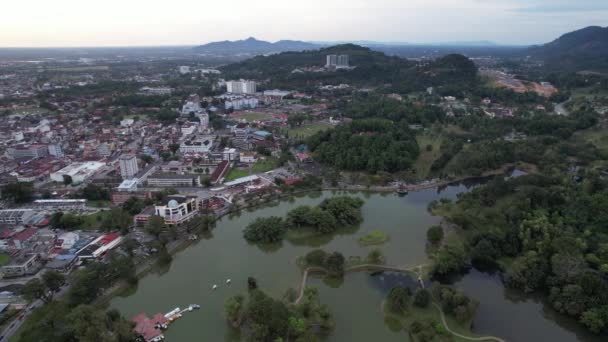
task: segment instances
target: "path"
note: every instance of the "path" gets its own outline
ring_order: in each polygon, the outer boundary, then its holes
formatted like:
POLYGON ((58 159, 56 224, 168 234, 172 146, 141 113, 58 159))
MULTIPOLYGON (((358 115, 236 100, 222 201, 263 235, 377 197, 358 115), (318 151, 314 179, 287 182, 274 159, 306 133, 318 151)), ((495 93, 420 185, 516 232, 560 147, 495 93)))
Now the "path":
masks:
MULTIPOLYGON (((396 266, 383 265, 377 264, 363 264, 350 267, 344 270, 344 274, 345 273, 376 270, 374 271, 384 271, 406 273, 414 272, 417 274, 419 283, 420 283, 422 288, 424 288, 424 283, 422 280, 422 268, 427 265, 419 265, 408 268, 404 268, 396 266)), ((297 298, 294 302, 295 305, 299 304, 302 299, 304 295, 305 290, 308 277, 310 273, 322 273, 326 274, 329 273, 325 268, 319 267, 309 267, 304 270, 302 280, 300 286, 299 294, 297 298)))
POLYGON ((506 340, 493 336, 471 337, 458 333, 450 329, 447 323, 444 312, 443 311, 440 306, 434 303, 433 302, 433 306, 439 310, 442 322, 443 325, 448 332, 455 336, 466 340, 473 341, 487 341, 506 342, 506 340))

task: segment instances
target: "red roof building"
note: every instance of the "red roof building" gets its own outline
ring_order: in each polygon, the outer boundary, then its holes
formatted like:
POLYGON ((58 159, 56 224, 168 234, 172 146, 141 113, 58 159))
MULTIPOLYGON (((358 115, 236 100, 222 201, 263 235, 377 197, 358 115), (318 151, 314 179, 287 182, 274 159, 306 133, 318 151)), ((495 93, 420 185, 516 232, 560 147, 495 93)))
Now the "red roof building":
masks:
POLYGON ((167 323, 167 320, 162 313, 158 313, 154 316, 149 319, 145 313, 140 313, 130 320, 136 324, 134 330, 139 336, 143 337, 146 342, 157 341, 161 341, 164 337, 162 331, 159 326, 167 323))

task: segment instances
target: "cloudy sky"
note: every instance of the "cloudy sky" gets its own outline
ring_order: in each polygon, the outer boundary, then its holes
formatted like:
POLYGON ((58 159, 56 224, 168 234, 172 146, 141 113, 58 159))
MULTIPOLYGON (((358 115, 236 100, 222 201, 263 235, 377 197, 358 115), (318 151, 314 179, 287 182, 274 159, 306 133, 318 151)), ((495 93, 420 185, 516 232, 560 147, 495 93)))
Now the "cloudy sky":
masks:
POLYGON ((487 40, 505 44, 527 44, 547 42, 566 32, 592 25, 608 26, 608 0, 298 0, 149 0, 3 0, 0 9, 0 47, 40 46, 91 46, 192 45, 211 41, 241 39, 251 36, 266 40, 293 39, 313 41, 366 40, 420 43, 487 40))

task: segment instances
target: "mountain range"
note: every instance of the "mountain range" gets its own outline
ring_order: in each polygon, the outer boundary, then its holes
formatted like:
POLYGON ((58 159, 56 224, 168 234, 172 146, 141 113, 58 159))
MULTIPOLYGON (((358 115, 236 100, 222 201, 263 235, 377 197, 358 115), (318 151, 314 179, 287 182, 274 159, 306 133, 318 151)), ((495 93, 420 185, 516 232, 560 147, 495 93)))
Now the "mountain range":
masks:
POLYGON ((568 33, 549 43, 537 46, 533 46, 525 50, 525 53, 533 57, 544 60, 547 67, 564 70, 603 69, 608 69, 608 27, 591 26, 572 32, 568 33))
POLYGON ((301 41, 287 40, 281 40, 273 43, 256 39, 256 38, 251 37, 243 40, 211 42, 207 44, 201 45, 194 48, 196 52, 204 53, 249 54, 260 54, 275 53, 289 51, 300 51, 319 48, 319 45, 314 44, 301 41))

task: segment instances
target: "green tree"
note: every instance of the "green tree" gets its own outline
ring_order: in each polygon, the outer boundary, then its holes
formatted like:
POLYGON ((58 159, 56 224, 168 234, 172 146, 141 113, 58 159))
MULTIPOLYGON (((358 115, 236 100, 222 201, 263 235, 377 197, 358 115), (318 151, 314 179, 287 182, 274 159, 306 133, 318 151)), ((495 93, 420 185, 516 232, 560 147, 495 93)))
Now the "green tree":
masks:
POLYGON ((159 216, 155 215, 151 215, 148 221, 145 226, 145 230, 151 235, 152 235, 157 239, 159 239, 160 235, 164 229, 165 227, 165 223, 163 218, 159 216))
POLYGON ((244 229, 244 235, 245 239, 251 242, 273 243, 281 241, 286 231, 286 225, 282 218, 273 216, 266 218, 258 218, 244 229))
POLYGON ((391 311, 398 313, 402 313, 407 310, 409 306, 411 298, 411 292, 408 287, 398 286, 394 286, 390 291, 387 298, 387 302, 391 311))
POLYGON ((427 234, 427 239, 430 243, 435 245, 441 242, 444 236, 444 232, 442 227, 440 226, 433 226, 428 229, 427 234))
POLYGON ((414 305, 419 307, 424 308, 428 307, 429 304, 431 299, 431 296, 429 291, 425 289, 418 289, 415 294, 414 297, 413 303, 414 305))

